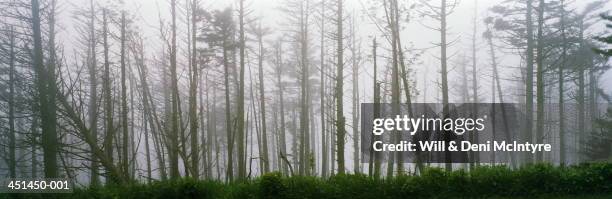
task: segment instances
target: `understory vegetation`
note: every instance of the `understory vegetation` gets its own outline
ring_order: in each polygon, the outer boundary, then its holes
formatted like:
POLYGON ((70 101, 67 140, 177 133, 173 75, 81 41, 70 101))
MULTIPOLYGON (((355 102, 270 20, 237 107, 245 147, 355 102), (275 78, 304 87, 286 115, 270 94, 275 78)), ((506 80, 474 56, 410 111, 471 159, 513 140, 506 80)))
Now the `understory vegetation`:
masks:
MULTIPOLYGON (((550 198, 609 198, 612 194, 612 163, 587 163, 578 165, 563 167, 558 167, 547 164, 530 165, 514 170, 504 166, 484 166, 476 167, 470 171, 459 170, 447 172, 440 168, 426 168, 421 175, 399 175, 389 179, 377 179, 361 174, 346 174, 323 178, 311 176, 295 176, 289 177, 283 176, 279 173, 270 173, 254 179, 237 182, 225 183, 217 181, 197 180, 187 178, 171 181, 159 181, 148 184, 136 183, 125 185, 111 185, 78 189, 71 194, 53 196, 72 198, 144 198, 148 199, 161 198, 313 198, 320 199, 347 198, 351 199, 370 198, 382 199, 387 198, 529 198, 537 197, 550 198)), ((27 198, 43 197, 48 198, 52 194, 41 194, 37 195, 18 195, 27 198)))

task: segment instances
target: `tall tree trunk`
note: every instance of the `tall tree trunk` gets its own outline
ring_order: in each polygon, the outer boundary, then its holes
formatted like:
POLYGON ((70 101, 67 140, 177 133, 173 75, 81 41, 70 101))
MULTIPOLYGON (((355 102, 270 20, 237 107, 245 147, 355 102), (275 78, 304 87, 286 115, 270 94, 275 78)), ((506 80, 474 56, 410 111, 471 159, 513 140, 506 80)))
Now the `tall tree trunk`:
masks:
MULTIPOLYGON (((259 159, 258 164, 259 162, 259 170, 261 174, 265 173, 264 168, 265 161, 262 157, 263 152, 262 137, 260 122, 256 109, 257 98, 255 98, 253 86, 253 78, 252 72, 249 66, 249 87, 251 103, 251 109, 247 110, 246 126, 245 132, 245 136, 249 135, 248 131, 249 127, 254 128, 255 134, 256 134, 259 159), (248 110, 252 110, 252 116, 253 118, 251 123, 248 119, 249 115, 248 110)), ((248 178, 251 174, 251 164, 253 156, 253 139, 251 139, 251 156, 249 156, 249 167, 248 178)), ((245 146, 248 146, 246 142, 245 141, 245 146)), ((253 130, 251 130, 251 138, 252 134, 253 130)))
MULTIPOLYGON (((9 41, 9 49, 9 78, 8 83, 9 85, 8 105, 9 109, 8 118, 9 127, 8 138, 9 136, 8 145, 8 156, 9 178, 16 178, 16 141, 15 118, 15 84, 17 81, 15 78, 16 69, 15 71, 15 35, 14 28, 11 26, 8 31, 9 41)), ((34 122, 35 118, 32 119, 34 122)))
POLYGON ((203 83, 199 88, 200 106, 200 128, 202 133, 201 137, 202 145, 206 146, 202 154, 202 164, 205 170, 204 172, 205 178, 209 180, 212 179, 212 165, 213 137, 214 129, 212 128, 216 127, 216 124, 211 122, 210 117, 212 111, 214 111, 210 106, 210 102, 209 98, 210 88, 208 80, 208 73, 203 74, 204 80, 199 81, 207 84, 205 88, 203 83), (206 98, 203 98, 203 94, 206 90, 206 98), (206 132, 206 135, 203 134, 206 132))
POLYGON ((142 118, 142 124, 144 129, 145 141, 146 168, 147 178, 147 183, 151 183, 152 179, 151 159, 150 154, 149 134, 148 125, 146 117, 146 115, 143 111, 142 118))
POLYGON ((198 88, 199 73, 197 63, 197 45, 196 34, 197 30, 196 23, 197 23, 196 14, 198 7, 198 0, 192 0, 191 9, 191 49, 191 53, 190 80, 189 103, 190 131, 191 141, 190 139, 191 149, 191 163, 192 175, 195 179, 199 179, 199 169, 198 130, 198 121, 199 123, 197 112, 197 97, 196 95, 198 88))
MULTIPOLYGON (((293 158, 292 159, 293 163, 299 171, 300 164, 299 163, 300 159, 299 154, 300 150, 298 144, 298 138, 300 133, 298 127, 298 121, 297 123, 298 117, 297 112, 297 108, 293 107, 291 111, 292 111, 292 131, 293 132, 292 139, 292 154, 293 158)), ((290 165, 290 169, 291 171, 291 167, 290 165)), ((292 174, 290 175, 293 175, 293 171, 292 174)))
POLYGON ((55 28, 56 0, 51 0, 51 6, 50 15, 48 16, 49 30, 48 42, 49 52, 48 70, 47 72, 49 76, 47 80, 48 88, 47 94, 48 100, 48 105, 49 111, 47 112, 49 115, 49 120, 48 125, 50 134, 48 138, 43 136, 44 139, 49 139, 49 147, 50 153, 49 157, 50 163, 49 175, 46 175, 47 178, 59 176, 59 172, 57 168, 57 157, 59 156, 58 149, 59 151, 58 134, 56 129, 57 127, 56 100, 58 88, 56 82, 56 67, 57 61, 55 38, 55 28), (53 154, 53 158, 51 158, 51 154, 53 154))
MULTIPOLYGON (((129 171, 128 173, 131 179, 136 179, 136 165, 137 160, 136 158, 138 150, 137 146, 135 142, 135 124, 134 117, 135 119, 134 96, 134 92, 130 92, 129 95, 130 101, 128 110, 131 110, 129 118, 133 118, 129 120, 129 144, 128 148, 130 152, 128 156, 128 163, 129 171)), ((135 88, 134 78, 134 74, 131 67, 128 70, 129 75, 128 80, 129 82, 130 88, 135 88)))
POLYGON ((343 66, 344 68, 343 48, 343 0, 337 0, 337 12, 336 16, 337 28, 337 33, 336 37, 337 41, 337 59, 336 90, 336 110, 337 142, 337 154, 338 174, 345 174, 344 157, 344 139, 346 131, 345 130, 345 119, 343 113, 343 66))
MULTIPOLYGON (((442 95, 443 113, 444 117, 449 117, 449 108, 448 81, 447 58, 447 20, 447 0, 441 0, 440 31, 441 41, 440 45, 441 49, 441 54, 440 58, 441 62, 441 71, 442 91, 442 95)), ((452 171, 451 155, 450 151, 445 151, 445 171, 452 171)), ((450 141, 450 134, 446 133, 443 136, 445 141, 450 141)))
MULTIPOLYGON (((537 48, 536 53, 537 51, 537 76, 536 74, 537 84, 536 98, 537 104, 537 113, 536 134, 536 138, 535 143, 543 143, 544 125, 544 88, 545 90, 544 83, 544 53, 543 29, 544 23, 544 14, 545 0, 539 0, 538 23, 537 48)), ((543 152, 539 150, 536 154, 536 162, 543 162, 543 152)))
POLYGON ((327 177, 329 168, 328 157, 328 151, 326 129, 325 104, 325 68, 326 70, 325 63, 325 18, 326 0, 321 0, 321 10, 320 33, 320 106, 321 144, 321 177, 327 177))
POLYGON ((315 149, 316 141, 316 127, 315 118, 313 102, 314 102, 314 98, 312 97, 313 93, 312 89, 313 89, 312 85, 310 84, 309 83, 308 90, 308 101, 307 103, 309 114, 308 113, 310 128, 309 126, 310 131, 308 135, 309 144, 308 147, 308 171, 307 171, 309 175, 317 175, 316 170, 316 164, 317 166, 315 149))
POLYGON ((229 45, 224 39, 223 46, 223 55, 224 75, 225 97, 225 103, 226 107, 225 114, 226 132, 227 140, 227 160, 226 177, 228 181, 233 181, 233 153, 234 137, 232 129, 231 120, 231 108, 230 99, 229 66, 228 51, 229 45))
MULTIPOLYGON (((526 91, 525 100, 526 105, 525 114, 526 114, 525 121, 525 127, 523 137, 523 141, 531 141, 532 137, 532 132, 533 128, 532 124, 533 120, 533 63, 534 58, 533 45, 534 47, 533 38, 532 18, 533 6, 533 0, 527 0, 526 24, 527 36, 526 62, 525 77, 526 85, 525 93, 526 91)), ((532 162, 532 157, 528 154, 523 157, 523 162, 526 163, 532 162)))
MULTIPOLYGON (((206 138, 207 154, 208 160, 205 165, 206 165, 206 169, 207 179, 213 179, 213 161, 217 159, 213 159, 213 150, 217 151, 218 150, 214 147, 217 143, 216 136, 216 122, 214 117, 216 112, 216 106, 211 106, 209 98, 210 84, 207 84, 206 91, 206 113, 207 117, 206 118, 206 122, 207 126, 206 127, 207 131, 206 138)), ((212 99, 216 99, 216 90, 213 86, 212 99)), ((207 73, 205 82, 208 83, 208 75, 207 73)), ((221 167, 219 166, 217 161, 214 162, 217 163, 217 167, 221 167)), ((200 91, 202 94, 202 89, 200 91)))
POLYGON ((589 98, 588 96, 589 102, 589 126, 590 132, 596 132, 596 121, 598 118, 598 106, 597 102, 598 94, 597 89, 598 91, 598 76, 595 74, 597 69, 595 69, 593 63, 593 59, 589 58, 587 63, 589 67, 587 70, 589 81, 588 87, 589 89, 589 98))
MULTIPOLYGON (((389 26, 389 30, 391 33, 392 57, 391 66, 392 64, 391 85, 391 100, 393 112, 392 114, 396 115, 399 114, 400 104, 401 99, 400 80, 399 52, 401 49, 401 45, 398 45, 399 33, 397 30, 399 23, 395 22, 398 18, 396 17, 398 6, 396 0, 390 0, 387 8, 387 1, 382 2, 384 3, 385 13, 387 18, 387 22, 389 26)), ((392 177, 394 172, 393 165, 395 162, 397 165, 397 169, 398 173, 402 172, 403 168, 403 163, 401 153, 397 152, 392 152, 394 153, 389 153, 389 158, 387 172, 387 177, 392 177)), ((394 133, 393 140, 399 143, 401 137, 400 133, 394 133)), ((409 99, 409 93, 407 92, 407 99, 409 99)))
POLYGON ((170 58, 170 67, 171 85, 170 89, 171 95, 171 104, 172 108, 171 115, 171 129, 169 134, 170 144, 169 150, 170 166, 170 175, 171 179, 176 179, 180 177, 179 168, 179 145, 178 141, 179 131, 179 105, 177 67, 177 58, 176 35, 176 0, 171 0, 171 15, 172 19, 171 28, 171 35, 170 58))
POLYGON ((265 56, 264 54, 263 39, 263 35, 264 33, 260 22, 259 27, 260 32, 257 39, 258 39, 259 56, 258 60, 259 78, 260 85, 259 83, 260 104, 261 120, 261 132, 262 144, 261 161, 263 161, 263 167, 264 165, 263 171, 266 173, 270 171, 269 167, 270 159, 269 161, 268 150, 267 132, 266 123, 265 94, 264 85, 264 81, 263 60, 265 56))
POLYGON ((562 45, 561 64, 558 70, 558 92, 559 97, 558 101, 559 113, 559 161, 561 165, 565 165, 566 161, 565 138, 565 130, 564 124, 565 120, 564 105, 564 71, 567 60, 567 38, 565 24, 566 23, 565 18, 566 11, 565 10, 565 1, 561 0, 560 3, 561 12, 561 17, 560 21, 561 29, 562 45))
POLYGON ((128 125, 128 114, 127 95, 126 74, 127 76, 126 65, 126 42, 127 38, 126 33, 126 20, 125 11, 122 11, 121 16, 121 33, 120 40, 121 44, 120 51, 121 81, 121 115, 122 143, 121 147, 122 151, 122 168, 127 177, 129 172, 128 143, 129 138, 128 125))
MULTIPOLYGON (((162 153, 162 157, 167 155, 168 159, 168 164, 167 164, 169 171, 167 172, 171 173, 173 168, 170 168, 172 160, 172 139, 168 139, 172 132, 172 113, 173 109, 171 95, 171 88, 169 78, 170 76, 168 72, 169 66, 165 61, 167 58, 167 54, 164 54, 162 66, 162 83, 163 87, 162 92, 164 100, 164 116, 163 120, 165 125, 162 127, 163 129, 161 132, 161 137, 158 138, 159 143, 162 153)), ((165 175, 171 178, 170 174, 165 175)), ((154 103, 150 103, 152 108, 154 103)), ((166 167, 166 164, 164 163, 164 167, 166 167)), ((164 157, 162 160, 166 159, 164 157)))
MULTIPOLYGON (((138 47, 139 55, 135 55, 135 57, 139 56, 137 66, 139 66, 141 82, 141 86, 142 92, 141 91, 142 101, 142 105, 143 109, 142 114, 142 125, 144 129, 144 134, 146 162, 147 182, 151 184, 152 178, 152 172, 150 151, 149 136, 149 130, 148 113, 147 109, 148 101, 148 96, 146 92, 148 89, 147 83, 146 85, 145 80, 147 74, 145 65, 144 64, 144 51, 143 42, 142 38, 140 38, 138 47)), ((155 128, 151 122, 151 129, 155 128)))
MULTIPOLYGON (((328 119, 329 123, 328 124, 330 128, 328 132, 329 132, 329 137, 330 141, 328 144, 329 147, 331 175, 335 175, 336 169, 336 146, 337 148, 336 141, 336 137, 337 131, 336 133, 337 126, 335 122, 337 121, 336 118, 337 115, 335 114, 333 109, 336 104, 336 99, 335 95, 336 91, 334 78, 333 78, 328 82, 329 94, 327 95, 334 95, 332 99, 328 104, 328 115, 331 117, 328 119)), ((329 73, 331 77, 335 77, 336 75, 336 71, 334 67, 329 67, 329 73)))
MULTIPOLYGON (((478 11, 477 7, 479 1, 475 0, 474 16, 472 34, 472 89, 473 117, 477 117, 479 113, 478 107, 477 103, 479 103, 478 87, 478 83, 477 79, 478 75, 477 66, 477 51, 476 46, 477 34, 478 14, 477 16, 478 11)), ((478 165, 479 161, 479 153, 472 151, 471 154, 471 161, 470 168, 473 168, 474 165, 478 165)), ((473 144, 474 143, 479 143, 479 137, 478 133, 472 132, 469 134, 473 144)))
POLYGON ((38 96, 40 103, 40 113, 42 129, 42 140, 44 172, 46 178, 53 178, 58 177, 57 156, 57 146, 58 144, 56 128, 55 99, 55 94, 56 90, 55 85, 55 58, 53 54, 55 49, 54 42, 54 11, 52 11, 49 20, 50 27, 49 34, 50 53, 47 68, 43 62, 44 59, 42 41, 40 10, 40 5, 38 0, 31 0, 32 26, 32 33, 34 46, 33 53, 33 64, 37 78, 37 84, 38 96))
MULTIPOLYGON (((577 109, 578 113, 577 120, 578 118, 578 127, 577 131, 578 135, 577 154, 577 161, 579 162, 583 160, 583 155, 585 151, 585 136, 586 132, 585 125, 585 85, 586 87, 584 74, 585 68, 584 63, 579 63, 577 71, 578 79, 578 84, 577 99, 578 105, 577 109)), ((579 33, 580 45, 579 49, 584 50, 584 22, 581 18, 579 33)))
POLYGON ((359 77, 359 61, 357 60, 359 55, 355 46, 357 45, 355 37, 355 21, 353 17, 353 21, 351 25, 351 31, 352 43, 351 47, 352 65, 352 79, 353 83, 352 94, 352 118, 353 140, 353 159, 354 173, 360 173, 360 161, 359 154, 360 156, 359 141, 360 136, 359 133, 359 87, 359 83, 358 85, 359 77))
MULTIPOLYGON (((97 70, 96 48, 95 21, 95 13, 94 4, 93 0, 90 1, 91 6, 90 11, 90 36, 89 40, 90 44, 89 48, 90 58, 89 72, 90 94, 88 116, 89 114, 89 126, 91 133, 94 138, 94 144, 97 145, 97 140, 98 135, 97 128, 97 118, 98 114, 97 112, 98 108, 97 101, 97 80, 96 76, 97 70)), ((91 176, 90 183, 92 186, 96 186, 99 184, 98 169, 98 164, 94 158, 91 162, 91 176)))
MULTIPOLYGON (((374 94, 373 98, 374 104, 374 118, 378 118, 380 115, 380 85, 377 80, 377 48, 376 37, 373 40, 373 63, 374 69, 373 78, 374 94)), ((381 155, 382 155, 379 151, 375 151, 371 148, 370 158, 373 158, 374 166, 374 170, 372 174, 376 180, 380 177, 381 167, 381 155)), ((374 134, 370 134, 372 135, 372 143, 379 140, 379 137, 374 137, 374 134)))
MULTIPOLYGON (((401 76, 402 82, 404 86, 404 91, 408 112, 409 117, 413 117, 412 104, 412 99, 411 86, 408 80, 409 76, 406 65, 404 59, 404 55, 401 43, 401 40, 399 30, 399 22, 400 20, 397 5, 395 11, 396 12, 395 17, 396 17, 395 22, 395 28, 397 40, 396 45, 397 43, 398 57, 399 61, 399 65, 401 72, 401 76)), ((422 161, 420 157, 421 152, 417 151, 415 160, 417 169, 421 170, 423 166, 422 165, 422 161)), ((404 161, 402 156, 398 153, 398 170, 401 171, 403 170, 403 165, 404 161)))
MULTIPOLYGON (((277 66, 276 70, 277 74, 278 94, 279 99, 280 131, 279 139, 280 151, 279 151, 281 158, 287 156, 286 143, 286 129, 285 125, 286 123, 285 119, 284 100, 284 88, 283 83, 281 77, 282 77, 283 69, 284 65, 283 64, 282 52, 283 53, 282 45, 282 41, 279 41, 276 48, 276 55, 277 66)), ((285 175, 288 173, 288 167, 287 163, 283 160, 282 167, 282 171, 285 175)))
POLYGON ((308 105, 309 103, 309 80, 308 45, 308 33, 309 1, 305 1, 300 4, 300 30, 299 34, 300 50, 300 65, 302 70, 300 71, 301 75, 300 81, 301 85, 300 96, 300 153, 300 167, 299 171, 300 175, 308 175, 310 170, 309 168, 310 164, 309 143, 310 126, 309 109, 308 105))
POLYGON ((237 116, 236 120, 237 124, 236 131, 238 146, 238 178, 242 179, 246 177, 246 169, 245 138, 244 127, 245 129, 244 120, 244 111, 245 71, 245 47, 245 27, 244 29, 245 21, 245 15, 244 0, 239 0, 239 42, 240 64, 239 83, 237 105, 237 116))
POLYGON ((106 155, 110 162, 113 163, 113 139, 114 137, 113 106, 110 75, 109 47, 108 38, 109 34, 107 9, 105 7, 103 10, 103 28, 102 32, 103 36, 104 56, 104 64, 103 87, 104 98, 105 124, 105 134, 104 143, 103 143, 106 155))

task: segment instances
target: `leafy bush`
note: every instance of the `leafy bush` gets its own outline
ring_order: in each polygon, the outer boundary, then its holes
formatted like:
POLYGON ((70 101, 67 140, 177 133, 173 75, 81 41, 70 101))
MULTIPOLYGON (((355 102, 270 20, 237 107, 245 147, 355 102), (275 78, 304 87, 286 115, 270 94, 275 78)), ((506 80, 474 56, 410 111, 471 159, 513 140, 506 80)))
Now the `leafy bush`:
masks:
POLYGON ((260 182, 261 193, 260 197, 275 198, 284 198, 285 196, 286 187, 283 183, 282 175, 280 173, 274 172, 275 173, 270 173, 266 174, 261 177, 260 182))
MULTIPOLYGON (((75 190, 74 194, 54 195, 63 198, 141 198, 145 199, 166 198, 251 198, 274 199, 278 198, 351 199, 373 198, 377 199, 392 198, 498 198, 513 198, 518 197, 531 198, 538 195, 548 198, 555 198, 561 196, 581 197, 580 195, 595 195, 599 198, 610 198, 612 194, 612 163, 590 163, 567 167, 557 167, 547 164, 529 165, 516 170, 510 169, 504 166, 482 166, 476 167, 469 172, 462 170, 447 172, 439 168, 425 168, 421 174, 416 176, 402 175, 387 179, 377 179, 361 174, 338 175, 327 178, 323 178, 308 176, 299 176, 287 177, 277 173, 268 173, 256 179, 230 183, 225 183, 217 181, 200 181, 187 178, 174 181, 155 182, 148 184, 111 185, 103 187, 93 187, 75 190)), ((0 195, 18 198, 45 198, 51 195, 39 194, 30 194, 26 195, 0 195)))

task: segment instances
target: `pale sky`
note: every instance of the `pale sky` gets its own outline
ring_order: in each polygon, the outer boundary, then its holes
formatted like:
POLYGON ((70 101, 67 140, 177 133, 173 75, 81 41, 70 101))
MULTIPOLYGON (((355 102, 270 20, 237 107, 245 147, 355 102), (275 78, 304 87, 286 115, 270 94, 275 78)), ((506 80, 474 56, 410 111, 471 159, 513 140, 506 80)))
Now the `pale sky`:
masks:
MULTIPOLYGON (((430 85, 426 101, 435 102, 437 98, 433 93, 437 93, 435 84, 439 67, 439 62, 436 57, 439 53, 439 48, 435 48, 433 44, 439 42, 440 34, 421 25, 435 26, 439 25, 430 19, 417 17, 413 17, 408 23, 404 22, 405 29, 401 32, 403 46, 411 45, 416 49, 428 49, 420 59, 421 64, 411 67, 416 70, 417 86, 422 93, 424 83, 430 85)), ((454 13, 448 17, 448 24, 449 30, 448 41, 456 40, 455 44, 449 48, 448 55, 454 55, 449 61, 451 71, 460 69, 456 67, 457 59, 464 54, 470 59, 471 41, 473 22, 473 10, 476 0, 461 0, 456 8, 454 13)), ((159 17, 168 22, 170 18, 169 0, 125 0, 125 7, 129 9, 129 13, 134 16, 137 24, 147 41, 159 41, 159 17)), ((369 56, 371 52, 371 36, 377 36, 379 42, 385 42, 380 37, 380 33, 363 12, 364 7, 370 0, 345 0, 345 12, 356 17, 356 28, 361 39, 361 51, 369 56)), ((270 27, 277 34, 282 31, 278 29, 286 14, 275 8, 283 5, 284 0, 246 0, 247 4, 253 11, 251 16, 262 16, 264 21, 263 25, 270 27)), ((75 7, 89 7, 89 0, 62 0, 60 4, 62 9, 59 17, 61 25, 66 28, 59 35, 69 50, 71 40, 73 36, 72 14, 75 7)), ((486 46, 481 36, 484 26, 479 24, 477 32, 478 36, 477 47, 478 65, 485 68, 483 73, 487 73, 490 61, 486 46)), ((363 84, 361 88, 367 88, 361 93, 362 98, 371 95, 370 89, 371 67, 369 59, 363 63, 363 68, 360 74, 363 84)), ((238 1, 232 0, 202 0, 201 4, 206 10, 219 9, 232 5, 236 7, 238 1)), ((478 0, 478 22, 481 23, 483 18, 489 14, 488 8, 499 3, 504 0, 478 0)), ((507 53, 497 52, 498 62, 503 66, 517 66, 521 61, 516 55, 507 53)), ((147 42, 147 52, 153 55, 162 49, 161 42, 147 42)), ((318 28, 314 22, 311 28, 312 45, 318 45, 318 28)), ((612 85, 612 78, 602 78, 599 85, 612 85)), ((573 6, 579 9, 591 1, 576 1, 573 6)), ((179 33, 185 30, 184 19, 178 19, 179 33)), ((603 25, 596 25, 591 32, 599 32, 603 31, 603 25)), ((98 3, 104 5, 107 1, 117 5, 118 0, 99 0, 98 3)), ((185 1, 179 0, 178 12, 182 11, 185 1)), ((607 4, 601 11, 610 10, 612 4, 607 4)), ((483 88, 489 88, 486 85, 490 78, 486 78, 483 83, 483 88)), ((612 77, 612 73, 608 72, 604 77, 612 77)), ((451 72, 449 79, 456 78, 451 72)), ((416 100, 423 100, 422 95, 416 100)), ((612 88, 608 88, 608 92, 612 92, 612 88)), ((346 71, 350 71, 350 67, 347 67, 346 71)), ((485 94, 489 89, 484 89, 485 94)), ((436 0, 430 0, 435 4, 436 0)), ((412 16, 418 15, 413 12, 412 16)), ((181 44, 179 39, 179 48, 181 44)))

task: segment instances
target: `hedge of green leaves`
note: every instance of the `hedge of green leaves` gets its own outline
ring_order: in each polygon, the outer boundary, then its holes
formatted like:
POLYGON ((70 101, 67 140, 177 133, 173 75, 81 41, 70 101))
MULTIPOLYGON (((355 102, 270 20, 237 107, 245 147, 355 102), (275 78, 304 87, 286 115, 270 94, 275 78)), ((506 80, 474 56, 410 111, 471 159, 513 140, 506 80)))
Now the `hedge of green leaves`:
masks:
POLYGON ((574 196, 600 194, 612 197, 612 163, 592 163, 568 167, 556 167, 546 164, 542 164, 527 166, 517 170, 511 170, 503 166, 486 166, 478 167, 468 172, 460 170, 451 172, 447 172, 438 168, 427 168, 420 176, 397 176, 391 179, 376 179, 363 175, 337 175, 326 179, 304 176, 284 177, 277 173, 270 173, 254 180, 227 184, 215 181, 198 181, 191 179, 183 179, 175 181, 167 181, 148 184, 135 184, 119 186, 109 186, 76 190, 72 195, 61 195, 73 198, 141 198, 145 199, 166 198, 261 198, 269 199, 278 198, 351 199, 418 198, 461 198, 520 197, 529 198, 540 195, 559 196, 570 195, 574 196))

